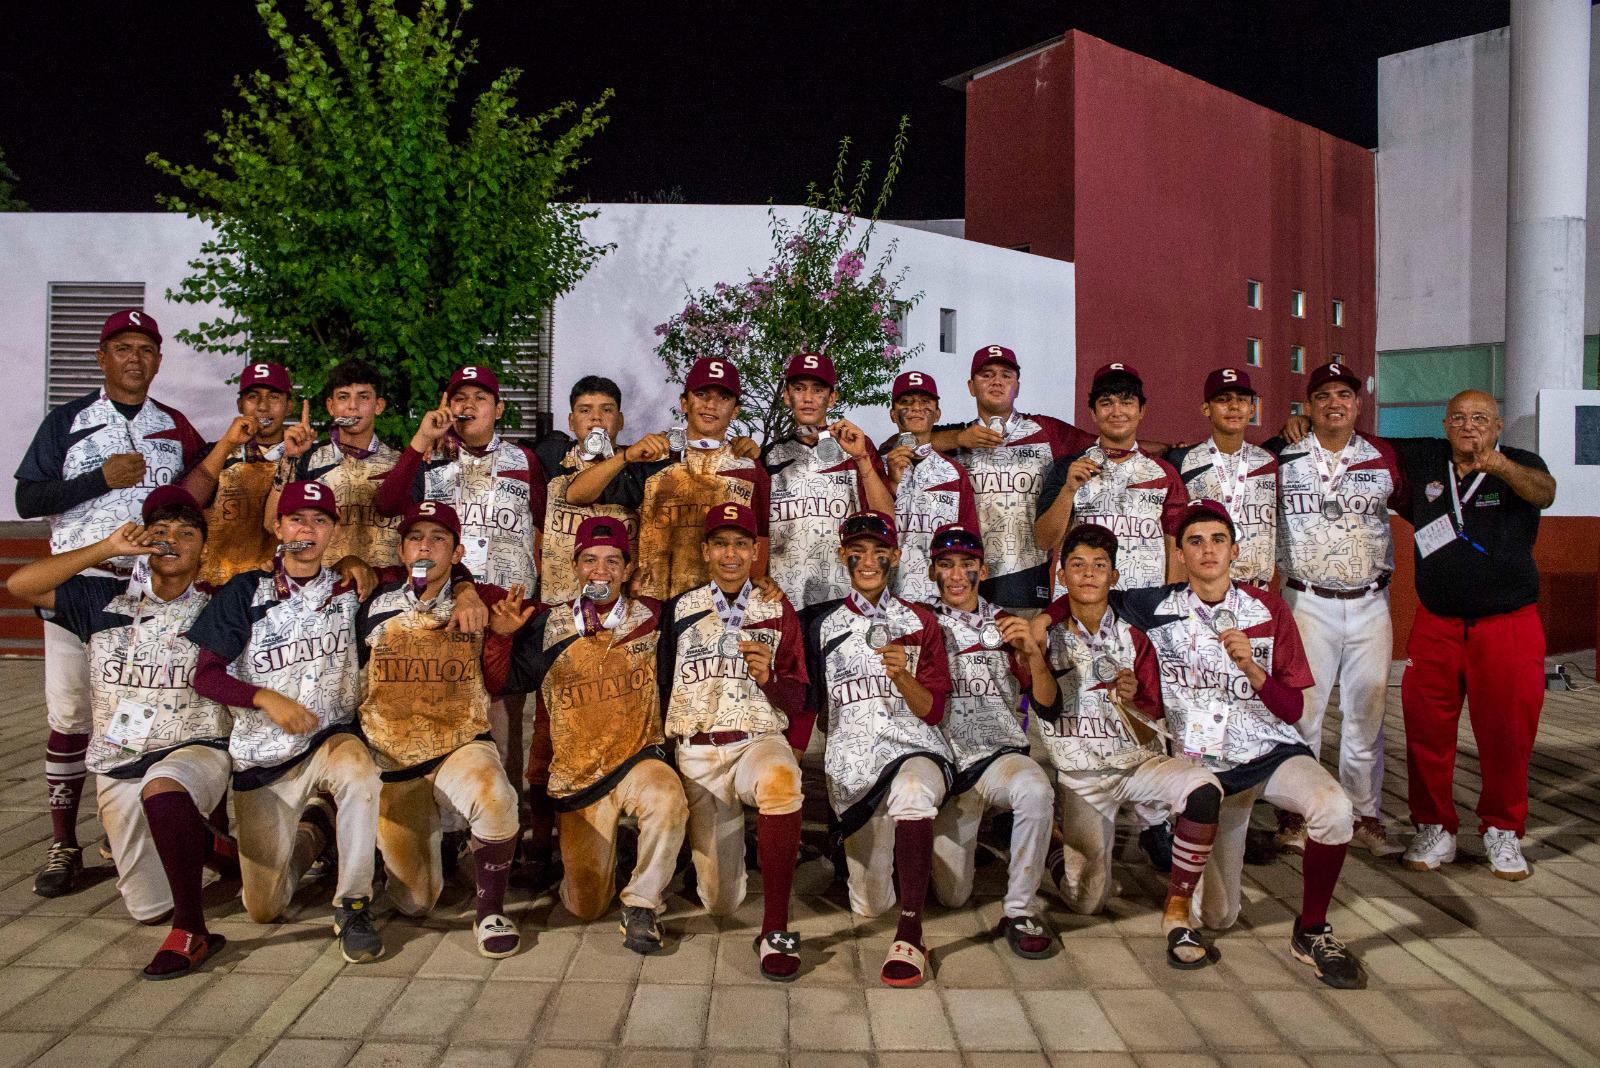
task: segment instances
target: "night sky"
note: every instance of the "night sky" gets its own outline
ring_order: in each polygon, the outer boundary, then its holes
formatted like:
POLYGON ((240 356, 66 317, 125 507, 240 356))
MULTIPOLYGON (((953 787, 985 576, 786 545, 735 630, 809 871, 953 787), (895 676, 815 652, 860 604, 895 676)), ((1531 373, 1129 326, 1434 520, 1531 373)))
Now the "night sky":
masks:
MULTIPOLYGON (((575 180, 573 197, 603 202, 676 190, 686 202, 758 203, 799 201, 807 181, 828 176, 839 137, 850 134, 864 155, 882 160, 900 114, 912 117, 911 144, 891 218, 955 217, 963 214, 963 100, 941 80, 1077 27, 1354 142, 1375 147, 1378 56, 1507 25, 1507 0, 1323 2, 1007 3, 878 2, 791 4, 659 4, 647 15, 631 4, 483 0, 462 25, 481 45, 474 87, 509 65, 525 69, 520 95, 528 112, 563 99, 592 100, 607 86, 616 89, 610 120, 575 180)), ((36 211, 150 211, 166 183, 142 162, 151 149, 182 162, 204 162, 203 134, 233 102, 232 77, 273 61, 252 5, 241 0, 210 0, 202 4, 58 0, 21 6, 9 16, 7 62, 0 66, 0 146, 20 181, 18 192, 36 211)))

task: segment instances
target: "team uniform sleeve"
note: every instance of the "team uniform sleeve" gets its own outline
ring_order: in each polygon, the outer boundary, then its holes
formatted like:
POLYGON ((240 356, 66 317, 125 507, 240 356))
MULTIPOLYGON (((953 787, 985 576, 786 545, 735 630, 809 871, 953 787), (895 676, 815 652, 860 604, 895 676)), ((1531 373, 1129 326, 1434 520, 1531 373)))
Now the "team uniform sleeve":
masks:
MULTIPOLYGON (((810 606, 801 618, 803 653, 807 677, 803 708, 811 717, 814 722, 820 722, 824 731, 828 729, 826 698, 826 664, 821 648, 821 626, 826 613, 818 610, 821 606, 810 606)), ((838 602, 826 602, 831 606, 838 602)))
POLYGON ((975 491, 969 474, 963 465, 950 461, 956 470, 958 478, 958 491, 957 512, 959 522, 968 529, 974 531, 981 531, 977 508, 975 491))
POLYGON ((1271 676, 1293 690, 1303 690, 1313 686, 1314 678, 1306 657, 1300 633, 1287 603, 1275 595, 1269 595, 1267 602, 1271 611, 1274 643, 1271 676))
POLYGON ((1159 660, 1152 644, 1141 630, 1133 627, 1131 634, 1134 656, 1133 669, 1138 686, 1134 699, 1135 706, 1150 719, 1161 719, 1164 714, 1160 677, 1159 660))
POLYGON ((770 477, 764 468, 757 465, 753 472, 753 492, 751 508, 756 521, 758 537, 769 537, 770 505, 770 477))
POLYGON ((528 463, 529 481, 529 505, 533 526, 539 530, 543 531, 547 507, 547 486, 549 478, 537 454, 526 447, 522 447, 528 463))
MULTIPOLYGON (((867 455, 871 466, 890 493, 893 494, 894 486, 889 482, 886 464, 878 447, 863 434, 863 438, 867 455)), ((859 475, 856 479, 857 505, 859 510, 869 509, 865 482, 859 475)))
POLYGON ((1162 460, 1158 460, 1166 478, 1167 492, 1163 505, 1161 521, 1163 531, 1169 535, 1174 535, 1178 523, 1186 510, 1190 500, 1187 487, 1175 466, 1162 460))
POLYGON ((767 685, 760 687, 770 703, 785 715, 788 725, 784 733, 791 747, 803 751, 808 744, 815 724, 815 712, 807 708, 808 673, 800 620, 785 598, 779 622, 779 640, 767 685))
POLYGON ((245 708, 252 707, 256 695, 262 688, 238 680, 228 670, 229 662, 210 650, 202 649, 194 676, 193 689, 202 697, 226 706, 245 708))
POLYGON ((422 499, 421 485, 424 456, 408 444, 393 467, 384 475, 374 499, 374 507, 380 515, 387 517, 401 516, 411 504, 422 499))
POLYGON ((207 456, 207 445, 199 433, 182 413, 174 409, 165 408, 169 415, 173 420, 178 431, 182 455, 182 466, 185 473, 191 470, 207 456))
POLYGON ((1409 481, 1406 470, 1397 452, 1389 441, 1382 438, 1373 437, 1369 439, 1379 452, 1391 474, 1393 489, 1387 502, 1387 506, 1409 519, 1410 507, 1409 481))
POLYGON ((621 470, 603 490, 598 499, 598 503, 622 507, 635 511, 643 505, 646 480, 657 471, 668 465, 672 461, 669 457, 663 460, 626 462, 621 470))
POLYGON ((19 516, 24 519, 35 519, 60 514, 77 505, 109 492, 102 470, 97 469, 70 479, 62 479, 62 473, 66 455, 66 427, 71 413, 58 408, 48 415, 36 432, 15 474, 17 485, 15 499, 19 516))
POLYGON ((504 677, 499 688, 490 688, 491 693, 519 693, 536 692, 541 686, 549 665, 549 659, 544 649, 544 632, 552 611, 565 610, 565 605, 543 607, 515 637, 504 677))
POLYGON ((1087 433, 1074 425, 1050 416, 1036 415, 1031 416, 1046 432, 1050 438, 1053 455, 1058 459, 1069 454, 1080 454, 1097 440, 1096 435, 1087 433))
POLYGON ((660 707, 664 715, 669 705, 673 682, 676 677, 676 653, 677 647, 676 610, 680 595, 669 598, 662 603, 657 628, 656 659, 656 679, 659 692, 660 707))
POLYGON ((1041 489, 1036 508, 1035 518, 1041 516, 1053 505, 1065 486, 1069 467, 1082 453, 1082 449, 1058 457, 1047 470, 1041 489))
POLYGON ((231 664, 246 649, 253 625, 250 608, 259 575, 255 572, 248 572, 231 578, 201 611, 185 636, 203 650, 213 653, 225 664, 231 664))
POLYGON ((923 624, 918 640, 920 651, 915 676, 917 681, 933 695, 933 707, 923 721, 934 727, 942 721, 948 696, 953 691, 953 681, 943 629, 931 611, 921 606, 914 606, 917 615, 923 624))
POLYGON ((48 617, 49 623, 59 626, 85 643, 89 640, 94 630, 95 617, 104 607, 108 599, 104 595, 107 591, 91 578, 79 575, 70 578, 55 589, 55 606, 48 617))
POLYGON ((576 442, 559 430, 552 430, 534 444, 533 453, 547 482, 561 473, 561 465, 567 453, 576 442))

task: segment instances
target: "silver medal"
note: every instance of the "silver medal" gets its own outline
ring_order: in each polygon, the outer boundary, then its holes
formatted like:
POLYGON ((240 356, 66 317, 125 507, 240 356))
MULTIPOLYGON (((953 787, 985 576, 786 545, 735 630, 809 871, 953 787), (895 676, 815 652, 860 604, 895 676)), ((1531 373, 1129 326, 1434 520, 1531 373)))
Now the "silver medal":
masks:
POLYGON ((154 555, 165 557, 176 557, 178 554, 170 542, 163 540, 151 542, 151 546, 155 551, 154 555))
POLYGON ((261 415, 257 417, 257 422, 260 428, 265 428, 270 426, 273 421, 273 417, 268 415, 261 415))
POLYGON ((1097 681, 1108 684, 1114 681, 1119 673, 1119 669, 1114 659, 1108 655, 1102 654, 1094 658, 1091 667, 1092 673, 1097 681))
POLYGON ((829 431, 823 430, 819 435, 814 450, 815 457, 822 465, 830 467, 843 462, 846 457, 842 447, 829 431))
POLYGON ((334 426, 343 429, 350 429, 357 425, 360 421, 360 416, 336 416, 332 421, 334 426))
POLYGON ((987 428, 998 434, 1004 435, 1006 431, 1006 422, 1001 416, 992 416, 987 423, 987 428))
POLYGON ((982 647, 987 650, 997 650, 1003 645, 1003 635, 996 622, 991 620, 986 620, 980 629, 979 640, 982 647))
POLYGON ((886 624, 880 623, 873 623, 868 627, 865 638, 867 646, 875 651, 885 648, 889 643, 889 630, 886 624))
POLYGON ((1225 631, 1236 629, 1238 625, 1238 620, 1234 613, 1224 608, 1212 613, 1212 629, 1219 634, 1225 631))
POLYGON ((737 631, 725 631, 718 640, 718 652, 722 657, 736 658, 742 655, 740 645, 741 638, 737 631))
POLYGON ((434 561, 430 559, 419 559, 410 564, 410 577, 414 590, 419 593, 425 589, 428 583, 428 574, 434 565, 434 561))
POLYGON ((593 461, 602 458, 608 458, 615 453, 609 436, 604 428, 598 426, 591 428, 584 439, 581 452, 584 459, 593 461))
POLYGON ((669 449, 672 453, 681 454, 687 450, 687 438, 686 431, 680 427, 673 427, 666 433, 669 449))
POLYGON ((1321 506, 1321 513, 1326 519, 1335 520, 1341 517, 1344 512, 1341 502, 1336 499, 1325 499, 1321 506))
POLYGON ((313 543, 308 540, 294 540, 281 543, 281 551, 286 554, 302 551, 310 547, 313 543))
POLYGON ((581 594, 583 598, 596 603, 605 603, 611 600, 611 587, 609 583, 597 581, 589 581, 582 587, 581 594))
POLYGON ((901 432, 896 439, 896 446, 902 448, 913 449, 917 446, 918 442, 915 434, 908 432, 901 432))

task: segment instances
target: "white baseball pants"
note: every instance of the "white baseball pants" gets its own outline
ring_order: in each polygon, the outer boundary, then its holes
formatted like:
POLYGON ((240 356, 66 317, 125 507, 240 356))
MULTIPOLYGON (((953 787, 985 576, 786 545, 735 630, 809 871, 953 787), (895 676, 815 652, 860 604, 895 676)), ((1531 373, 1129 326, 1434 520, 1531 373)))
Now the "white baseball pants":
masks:
POLYGON ((985 811, 993 807, 1013 813, 1004 915, 1014 917, 1032 915, 1048 849, 1053 815, 1053 792, 1048 778, 1038 763, 1025 753, 1006 753, 994 760, 971 788, 944 805, 935 821, 931 881, 939 901, 947 907, 961 907, 970 899, 974 878, 978 831, 985 811))
POLYGON ((724 746, 678 744, 677 761, 688 806, 688 833, 701 901, 711 915, 731 915, 743 901, 747 891, 745 852, 745 808, 750 806, 763 815, 786 815, 802 809, 801 769, 785 736, 773 732, 724 746))
POLYGON ((875 812, 860 829, 845 839, 849 900, 852 911, 867 917, 875 917, 892 908, 897 900, 894 876, 895 821, 901 820, 935 819, 946 789, 944 773, 935 762, 923 757, 911 757, 898 766, 889 789, 875 812))

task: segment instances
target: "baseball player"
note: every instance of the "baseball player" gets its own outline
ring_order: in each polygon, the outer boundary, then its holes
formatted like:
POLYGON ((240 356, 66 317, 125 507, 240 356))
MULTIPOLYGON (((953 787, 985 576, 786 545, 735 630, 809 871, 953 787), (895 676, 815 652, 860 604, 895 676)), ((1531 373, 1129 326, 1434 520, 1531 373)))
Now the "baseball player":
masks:
POLYGON ((900 912, 894 941, 880 973, 882 983, 896 987, 919 986, 926 974, 928 953, 923 941, 922 916, 931 870, 934 818, 954 779, 950 748, 938 729, 952 685, 942 632, 931 609, 896 598, 887 589, 899 556, 892 519, 875 511, 850 515, 839 527, 840 553, 851 576, 852 591, 845 599, 813 606, 806 622, 808 708, 823 718, 827 735, 824 762, 829 800, 844 835, 851 909, 862 916, 877 916, 895 904, 897 883, 900 912))
POLYGON ((302 874, 336 836, 339 877, 334 896, 334 927, 345 961, 357 963, 379 959, 385 947, 371 919, 370 904, 380 784, 376 767, 357 733, 360 676, 353 630, 359 600, 354 586, 322 565, 339 516, 331 488, 318 482, 293 482, 284 488, 278 499, 280 551, 271 569, 241 573, 215 594, 187 635, 202 650, 193 686, 201 696, 233 709, 234 720, 230 738, 244 905, 256 923, 273 922, 288 904, 302 874), (333 796, 336 814, 330 819, 324 802, 312 800, 321 792, 333 796))
POLYGON ((625 814, 638 821, 638 854, 635 868, 621 892, 624 946, 645 955, 662 947, 662 932, 657 917, 681 847, 688 815, 682 783, 666 757, 656 670, 661 606, 651 599, 624 596, 623 588, 633 568, 625 525, 610 516, 585 519, 575 537, 575 570, 582 584, 578 599, 542 608, 518 634, 507 664, 488 663, 490 692, 505 688, 536 693, 540 717, 548 716, 553 749, 548 788, 559 814, 559 842, 564 873, 559 894, 563 906, 581 921, 594 921, 608 910, 614 897, 618 822, 625 814))
MULTIPOLYGON (((443 887, 440 810, 449 809, 466 817, 471 829, 476 891, 475 934, 480 954, 494 959, 513 955, 521 943, 515 926, 504 912, 504 898, 519 827, 516 793, 507 780, 488 728, 489 697, 482 670, 484 636, 448 628, 454 605, 451 569, 463 555, 455 510, 443 502, 425 501, 410 506, 400 525, 400 570, 359 609, 355 625, 365 686, 358 718, 382 780, 377 841, 388 875, 388 894, 403 914, 421 917, 433 908, 443 887)), ((534 611, 515 586, 505 598, 488 589, 496 609, 490 620, 504 642, 534 611)))
POLYGON ((802 798, 799 758, 805 751, 815 716, 802 710, 807 682, 800 622, 788 600, 758 598, 749 577, 756 549, 757 521, 750 508, 731 502, 712 506, 705 520, 704 553, 712 581, 666 602, 662 608, 657 671, 668 736, 677 739, 676 757, 688 804, 688 832, 701 900, 712 915, 731 915, 746 894, 745 806, 758 809, 757 844, 764 893, 762 927, 755 943, 762 975, 783 983, 798 978, 799 934, 789 929, 789 904, 800 839, 802 798))
MULTIPOLYGON (((112 313, 102 326, 96 360, 105 378, 101 387, 53 409, 41 425, 17 469, 16 506, 20 519, 50 518, 52 553, 58 554, 95 544, 140 515, 141 503, 153 488, 178 481, 204 454, 203 440, 179 411, 148 398, 148 390, 161 365, 161 334, 154 318, 144 311, 131 309, 112 313)), ((59 897, 78 889, 83 865, 75 827, 86 773, 85 755, 93 726, 87 656, 81 642, 63 627, 44 627, 45 699, 50 732, 46 744, 45 772, 52 826, 52 841, 32 889, 42 897, 59 897)), ((133 559, 120 556, 93 570, 95 574, 130 576, 133 559)))
POLYGON ((142 502, 143 525, 128 523, 100 542, 28 564, 8 579, 7 591, 52 614, 52 622, 75 633, 88 649, 94 725, 86 762, 96 774, 99 816, 107 832, 124 905, 137 921, 152 926, 171 916, 172 929, 142 975, 163 980, 195 970, 226 942, 222 935, 208 932, 201 899, 203 866, 237 871, 235 843, 206 824, 205 816, 224 800, 228 783, 227 741, 231 720, 226 709, 197 695, 190 687, 199 651, 183 634, 210 598, 210 588, 195 584, 206 539, 206 520, 186 490, 170 485, 157 488, 142 502), (119 556, 138 558, 133 581, 83 573, 119 556))
MULTIPOLYGON (((1278 458, 1280 505, 1278 557, 1285 577, 1283 597, 1293 611, 1314 680, 1297 727, 1313 754, 1321 754, 1323 716, 1333 687, 1337 684, 1342 717, 1338 776, 1354 807, 1356 822, 1354 844, 1382 857, 1398 854, 1403 848, 1390 838, 1379 812, 1384 763, 1383 721, 1393 640, 1388 589, 1395 561, 1388 508, 1404 506, 1405 488, 1394 451, 1385 441, 1360 435, 1354 427, 1360 411, 1361 378, 1336 361, 1316 368, 1308 379, 1310 434, 1291 444, 1278 437, 1265 444, 1278 458)), ((1305 833, 1303 823, 1289 814, 1280 817, 1279 843, 1298 852, 1305 833)))
POLYGON ((981 592, 987 600, 1010 609, 1036 610, 1050 602, 1050 580, 1047 553, 1034 540, 1034 521, 1047 470, 1063 456, 1086 449, 1094 443, 1094 437, 1053 417, 1016 412, 1015 402, 1020 382, 1020 366, 1015 352, 1003 345, 987 345, 973 354, 968 389, 976 403, 978 418, 966 427, 940 428, 930 440, 939 452, 952 452, 971 477, 990 576, 981 592))
POLYGON ((1185 970, 1207 966, 1218 954, 1204 943, 1190 921, 1190 903, 1215 840, 1221 789, 1214 775, 1189 761, 1167 755, 1157 723, 1163 715, 1158 664, 1150 641, 1116 612, 1108 600, 1117 579, 1118 539, 1107 528, 1082 523, 1067 533, 1061 552, 1060 583, 1068 591, 1031 624, 1047 649, 1051 671, 1034 673, 1031 695, 1056 775, 1061 815, 1062 850, 1051 857, 1051 872, 1068 908, 1083 915, 1102 912, 1111 888, 1116 819, 1123 804, 1152 804, 1179 812, 1162 924, 1169 966, 1185 970))
POLYGON ((892 385, 890 417, 900 432, 878 447, 887 467, 888 484, 894 488, 894 513, 901 557, 892 585, 895 595, 914 603, 930 603, 938 597, 937 588, 930 577, 929 543, 936 528, 952 523, 973 531, 980 528, 972 482, 964 467, 932 448, 931 440, 940 415, 938 388, 933 376, 916 370, 899 374, 892 385))
POLYGON ((768 569, 797 612, 811 604, 841 598, 849 591, 849 579, 838 559, 836 526, 845 516, 866 508, 891 513, 895 507, 876 449, 862 431, 847 419, 829 420, 829 412, 837 399, 835 367, 827 355, 807 352, 795 355, 786 365, 783 401, 795 420, 793 433, 768 443, 761 452, 761 462, 770 479, 770 561, 768 569))
POLYGON ((933 533, 930 546, 932 575, 940 596, 933 606, 942 628, 953 684, 940 728, 954 757, 955 780, 934 824, 932 883, 939 900, 948 907, 962 907, 971 896, 979 828, 985 812, 992 808, 1012 813, 1007 885, 1000 930, 1014 954, 1033 960, 1052 955, 1056 938, 1040 917, 1036 899, 1051 835, 1053 799, 1049 781, 1029 753, 1028 735, 1020 716, 1021 698, 1032 672, 1050 670, 1026 620, 989 604, 977 591, 986 574, 982 539, 976 528, 946 524, 933 533))
POLYGON ((1275 571, 1278 515, 1277 460, 1271 453, 1244 440, 1244 432, 1255 413, 1258 399, 1246 369, 1230 367, 1211 371, 1204 382, 1202 410, 1211 427, 1211 436, 1202 443, 1169 451, 1163 458, 1181 474, 1189 497, 1220 500, 1238 525, 1240 552, 1233 566, 1233 579, 1267 589, 1275 571))
POLYGON ((1191 909, 1191 925, 1225 930, 1238 918, 1244 843, 1251 809, 1257 795, 1304 818, 1307 832, 1302 869, 1303 895, 1289 945, 1293 957, 1314 967, 1320 980, 1336 988, 1359 987, 1364 981, 1359 961, 1334 934, 1326 915, 1352 834, 1351 799, 1314 756, 1293 726, 1305 708, 1301 692, 1314 684, 1291 611, 1277 595, 1231 580, 1230 569, 1238 550, 1231 518, 1220 503, 1203 499, 1193 503, 1175 529, 1189 581, 1126 594, 1122 603, 1127 620, 1145 632, 1159 659, 1163 703, 1174 749, 1214 773, 1224 796, 1214 848, 1191 909))
POLYGON ((548 604, 576 599, 580 585, 573 569, 575 531, 584 519, 597 515, 606 515, 623 520, 631 539, 636 538, 638 527, 637 515, 625 506, 594 503, 578 506, 567 499, 567 488, 579 473, 614 455, 625 422, 620 388, 611 379, 586 375, 571 387, 568 425, 576 442, 559 457, 544 465, 550 477, 546 493, 547 503, 541 545, 540 582, 541 598, 548 604))
POLYGON ((639 557, 634 583, 638 595, 663 600, 704 584, 709 578, 700 548, 705 514, 712 505, 730 501, 748 506, 758 518, 758 551, 752 574, 767 576, 767 525, 770 512, 770 479, 759 462, 740 455, 727 437, 728 427, 739 411, 741 386, 738 370, 729 360, 704 356, 691 365, 679 402, 687 426, 649 435, 575 476, 567 489, 568 501, 581 507, 598 502, 636 510, 639 517, 639 557))
POLYGON ((319 481, 333 490, 340 515, 326 559, 334 560, 353 555, 377 568, 396 564, 398 516, 380 515, 375 506, 379 484, 400 458, 397 449, 377 437, 374 422, 386 409, 379 372, 364 360, 352 359, 340 363, 330 373, 324 392, 324 406, 333 424, 326 441, 319 441, 311 424, 309 404, 303 402, 300 421, 285 428, 283 457, 266 504, 264 521, 270 531, 276 523, 276 496, 289 481, 319 481))

